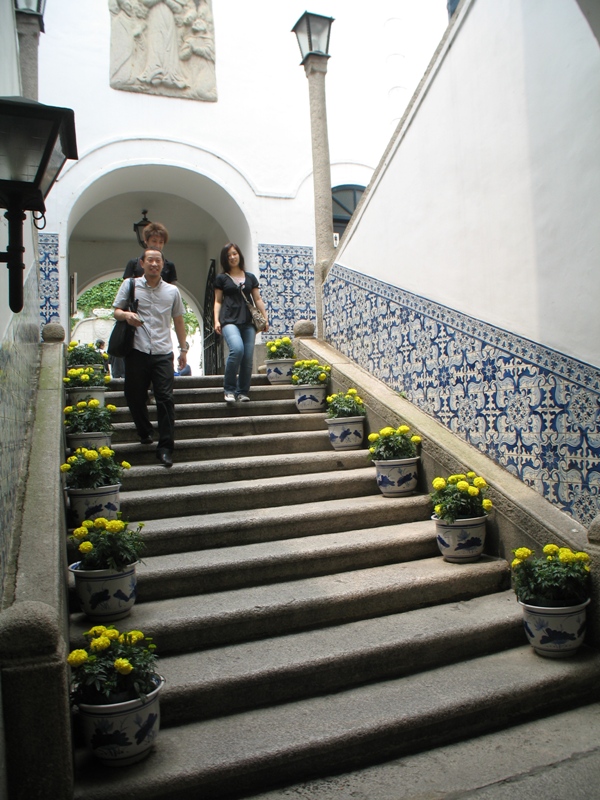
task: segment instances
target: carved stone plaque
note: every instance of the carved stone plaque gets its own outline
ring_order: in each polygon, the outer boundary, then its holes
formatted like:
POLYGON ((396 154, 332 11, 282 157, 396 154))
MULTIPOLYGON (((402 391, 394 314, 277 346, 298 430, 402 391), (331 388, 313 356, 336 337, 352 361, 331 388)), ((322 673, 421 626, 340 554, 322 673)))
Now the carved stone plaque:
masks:
POLYGON ((129 91, 213 102, 217 100, 215 62, 214 25, 211 0, 108 0, 111 22, 110 84, 112 88, 129 91))

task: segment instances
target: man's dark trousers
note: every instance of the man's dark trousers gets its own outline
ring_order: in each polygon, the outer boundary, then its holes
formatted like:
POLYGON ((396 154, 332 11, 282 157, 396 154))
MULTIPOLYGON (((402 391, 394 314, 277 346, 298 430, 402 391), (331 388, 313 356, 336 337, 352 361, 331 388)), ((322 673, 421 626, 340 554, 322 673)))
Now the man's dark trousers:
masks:
POLYGON ((140 439, 152 437, 153 429, 149 418, 147 405, 149 388, 152 383, 156 403, 159 437, 157 449, 165 449, 172 452, 174 448, 174 407, 173 392, 174 380, 173 353, 157 355, 150 355, 134 349, 126 359, 124 391, 126 400, 140 439))

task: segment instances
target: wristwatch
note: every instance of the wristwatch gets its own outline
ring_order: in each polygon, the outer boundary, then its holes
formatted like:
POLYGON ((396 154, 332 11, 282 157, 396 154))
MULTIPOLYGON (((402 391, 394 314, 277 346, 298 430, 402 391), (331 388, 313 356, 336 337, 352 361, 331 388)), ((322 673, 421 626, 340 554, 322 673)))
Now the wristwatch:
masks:
POLYGON ((187 345, 183 347, 181 346, 179 346, 179 351, 187 353, 189 350, 189 346, 187 345))

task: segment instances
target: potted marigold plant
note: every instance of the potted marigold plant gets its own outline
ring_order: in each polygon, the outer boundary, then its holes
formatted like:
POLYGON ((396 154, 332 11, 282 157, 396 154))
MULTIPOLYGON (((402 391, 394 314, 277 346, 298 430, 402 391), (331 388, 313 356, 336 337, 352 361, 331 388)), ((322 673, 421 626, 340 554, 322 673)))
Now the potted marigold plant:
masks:
POLYGON ((266 342, 266 356, 265 361, 267 378, 271 384, 290 384, 292 381, 292 371, 295 361, 295 356, 292 341, 289 337, 286 336, 272 340, 266 342))
POLYGON ((108 360, 108 354, 104 353, 97 349, 94 344, 81 344, 76 341, 71 341, 68 346, 66 360, 69 367, 91 366, 98 365, 103 371, 108 360))
POLYGON ((83 612, 92 619, 100 622, 115 621, 129 615, 136 598, 136 566, 145 545, 141 533, 144 524, 139 522, 136 529, 129 529, 129 523, 119 518, 111 519, 98 517, 85 520, 73 530, 70 540, 77 548, 80 560, 68 566, 75 579, 75 587, 83 612))
POLYGON ((486 518, 492 507, 492 501, 485 496, 489 486, 485 479, 474 472, 470 471, 465 474, 450 475, 448 478, 436 477, 431 484, 434 490, 430 495, 434 506, 434 518, 436 525, 438 546, 445 560, 457 563, 476 561, 481 555, 485 546, 486 518))
POLYGON ((73 451, 79 447, 86 447, 96 449, 100 446, 110 446, 113 427, 111 419, 113 413, 117 410, 116 406, 110 404, 102 406, 97 398, 93 398, 88 401, 80 401, 75 405, 69 405, 64 408, 65 419, 64 421, 68 445, 73 451))
POLYGON ((387 426, 369 435, 368 439, 370 443, 369 454, 376 468, 376 475, 378 487, 384 496, 396 497, 412 493, 416 488, 418 480, 418 446, 421 442, 421 437, 416 434, 412 434, 408 425, 401 425, 396 428, 387 426))
POLYGON ((72 513, 75 524, 80 524, 83 519, 101 516, 115 519, 120 507, 119 490, 123 472, 131 466, 127 461, 116 462, 114 451, 108 447, 100 447, 96 450, 80 446, 59 468, 64 475, 72 513))
POLYGON ((329 365, 320 364, 315 358, 311 360, 297 360, 292 369, 292 382, 294 386, 296 406, 301 413, 325 411, 327 390, 331 369, 329 365))
POLYGON ((63 379, 64 384, 69 396, 70 402, 73 403, 92 397, 98 399, 101 405, 104 405, 104 395, 106 386, 111 380, 110 376, 102 371, 97 371, 91 366, 86 367, 75 367, 71 368, 67 371, 67 375, 63 379))
POLYGON ((514 590, 523 611, 524 629, 531 645, 538 654, 547 657, 564 657, 573 655, 583 642, 586 628, 586 608, 590 601, 590 556, 584 551, 574 551, 569 548, 550 543, 545 545, 540 556, 526 546, 513 550, 514 559, 511 564, 514 590))
POLYGON ((149 753, 159 732, 159 696, 165 681, 157 672, 157 657, 152 639, 139 630, 120 631, 113 626, 96 625, 82 635, 86 638, 85 646, 72 650, 67 659, 71 672, 72 701, 77 707, 82 724, 84 738, 91 753, 103 763, 110 766, 122 766, 140 761, 149 753))
POLYGON ((364 435, 364 424, 366 412, 363 400, 359 397, 356 388, 350 388, 345 392, 335 393, 326 397, 327 413, 325 421, 328 427, 330 443, 336 450, 357 449, 361 447, 364 435))

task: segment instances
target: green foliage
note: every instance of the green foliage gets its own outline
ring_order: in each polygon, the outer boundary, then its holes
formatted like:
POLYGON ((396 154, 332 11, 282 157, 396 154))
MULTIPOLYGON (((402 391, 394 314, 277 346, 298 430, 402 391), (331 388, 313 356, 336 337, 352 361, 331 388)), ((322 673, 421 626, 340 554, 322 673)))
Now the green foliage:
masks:
POLYGON ((269 360, 288 359, 295 358, 294 350, 291 339, 286 336, 284 337, 275 339, 266 342, 266 359, 269 360))
POLYGON ((104 365, 109 356, 105 353, 103 353, 96 348, 94 344, 84 344, 82 345, 75 341, 71 341, 68 346, 67 351, 67 365, 71 367, 78 366, 104 365))
POLYGON ((122 283, 122 279, 118 278, 102 282, 92 287, 81 294, 77 301, 77 308, 82 311, 86 317, 91 316, 93 308, 112 308, 113 303, 118 290, 122 283))
POLYGON ((292 382, 297 385, 323 385, 328 382, 330 375, 331 367, 327 365, 322 365, 315 359, 311 360, 297 360, 292 370, 292 382))
POLYGON ((372 433, 367 437, 371 445, 369 449, 370 458, 375 461, 411 458, 417 456, 417 446, 421 441, 421 437, 417 435, 411 435, 409 426, 402 425, 395 429, 390 426, 384 427, 377 433, 372 433))
POLYGON ((336 393, 331 395, 326 398, 327 406, 327 418, 338 418, 360 416, 366 415, 366 411, 363 401, 358 395, 356 389, 351 388, 345 393, 336 393))
POLYGON ((65 475, 67 488, 86 489, 115 485, 120 483, 124 469, 129 469, 131 465, 125 461, 120 463, 115 460, 113 450, 108 447, 101 447, 97 450, 81 447, 76 450, 74 454, 68 457, 66 462, 60 466, 60 471, 65 475))
POLYGON ((137 630, 121 633, 113 626, 96 625, 83 635, 89 640, 87 647, 74 650, 69 654, 67 661, 72 670, 72 698, 75 703, 103 704, 125 699, 129 700, 146 696, 158 686, 156 667, 157 657, 152 639, 137 630))
POLYGON ((103 570, 107 569, 120 570, 138 561, 141 553, 145 546, 141 533, 144 524, 139 522, 136 530, 129 529, 129 523, 120 519, 110 520, 100 517, 93 520, 85 520, 80 527, 75 528, 70 539, 78 548, 80 555, 79 570, 103 570))
POLYGON ((88 401, 80 401, 75 406, 69 405, 64 408, 65 418, 65 430, 67 434, 85 433, 96 432, 108 433, 112 431, 111 415, 117 410, 116 406, 109 404, 102 407, 97 399, 91 399, 88 401))
POLYGON ((582 551, 576 551, 553 544, 547 544, 543 549, 543 556, 537 557, 529 548, 523 547, 512 551, 515 557, 511 564, 513 576, 513 587, 519 601, 530 605, 546 607, 564 607, 583 603, 589 596, 590 591, 589 587, 590 577, 589 555, 582 551))
POLYGON ((435 515, 441 520, 452 523, 457 519, 467 519, 486 515, 492 509, 492 501, 485 497, 488 485, 484 478, 472 472, 465 474, 450 475, 447 479, 436 477, 432 482, 434 491, 430 496, 434 505, 435 515))

